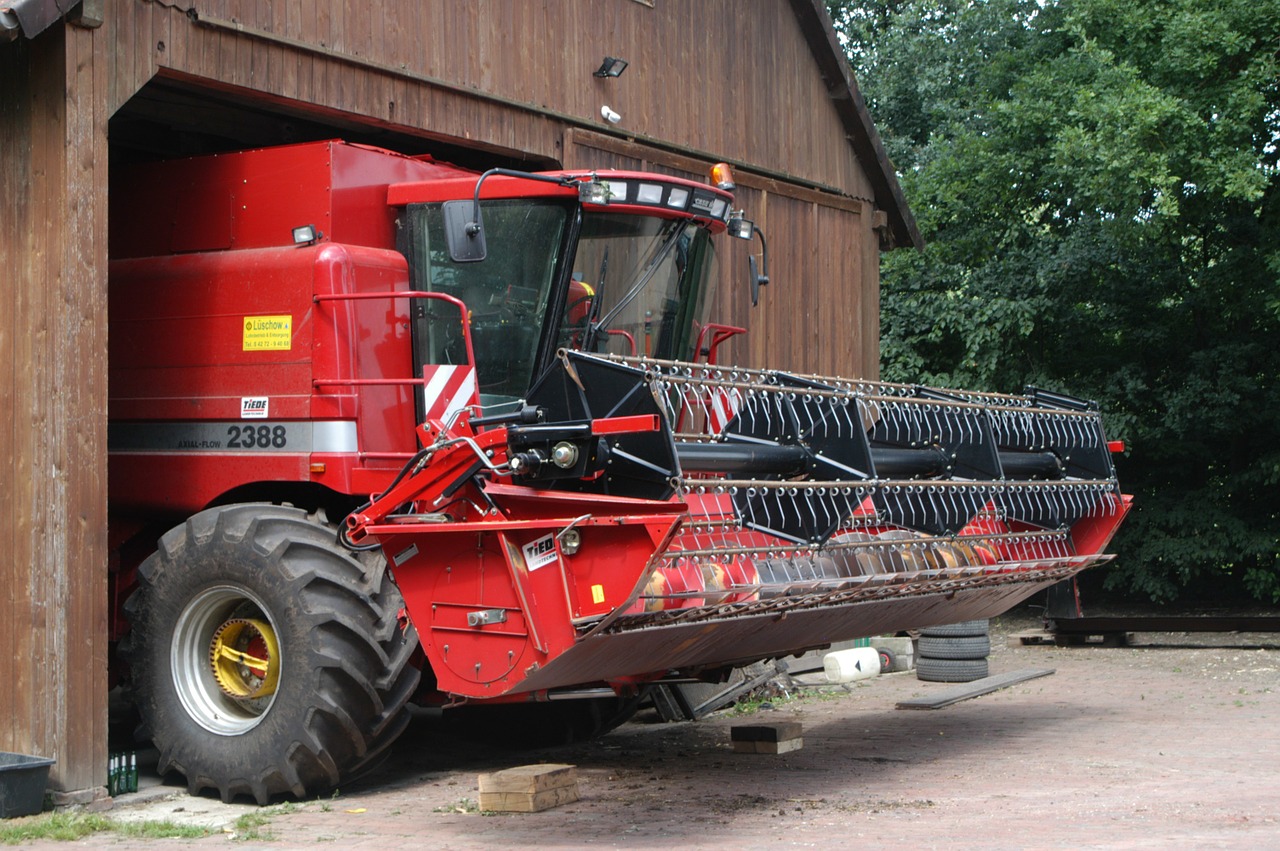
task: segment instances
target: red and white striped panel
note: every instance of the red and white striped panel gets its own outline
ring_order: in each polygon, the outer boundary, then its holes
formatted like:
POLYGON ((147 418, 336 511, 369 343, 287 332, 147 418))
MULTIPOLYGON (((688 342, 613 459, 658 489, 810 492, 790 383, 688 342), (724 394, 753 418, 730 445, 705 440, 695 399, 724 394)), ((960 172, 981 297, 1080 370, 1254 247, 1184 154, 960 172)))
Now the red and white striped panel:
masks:
MULTIPOLYGON (((474 365, 427 365, 423 367, 424 387, 424 408, 427 421, 435 420, 446 424, 450 417, 469 406, 478 405, 478 388, 474 365)), ((458 421, 465 421, 465 416, 458 421)))
POLYGON ((737 388, 714 388, 709 399, 708 412, 709 430, 711 434, 720 434, 741 408, 742 396, 737 388))

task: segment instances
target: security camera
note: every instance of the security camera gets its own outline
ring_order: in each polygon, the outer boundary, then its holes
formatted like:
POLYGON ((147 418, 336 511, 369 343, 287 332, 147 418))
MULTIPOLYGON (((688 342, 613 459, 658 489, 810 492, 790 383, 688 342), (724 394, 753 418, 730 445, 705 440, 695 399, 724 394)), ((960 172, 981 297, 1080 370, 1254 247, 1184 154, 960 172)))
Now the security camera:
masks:
POLYGON ((607 104, 601 107, 600 114, 608 122, 612 124, 618 124, 621 120, 621 115, 612 109, 607 104))

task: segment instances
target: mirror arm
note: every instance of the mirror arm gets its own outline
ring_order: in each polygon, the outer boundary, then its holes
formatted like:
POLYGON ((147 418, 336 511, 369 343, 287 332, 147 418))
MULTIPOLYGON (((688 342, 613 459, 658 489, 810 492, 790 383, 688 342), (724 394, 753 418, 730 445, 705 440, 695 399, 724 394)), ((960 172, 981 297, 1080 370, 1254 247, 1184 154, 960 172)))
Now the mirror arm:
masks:
POLYGON ((482 184, 489 176, 496 175, 507 176, 542 182, 552 183, 563 186, 572 186, 580 182, 577 177, 567 176, 559 177, 496 167, 483 172, 476 183, 473 195, 473 220, 467 224, 465 231, 468 236, 475 236, 483 230, 480 205, 480 196, 482 184))

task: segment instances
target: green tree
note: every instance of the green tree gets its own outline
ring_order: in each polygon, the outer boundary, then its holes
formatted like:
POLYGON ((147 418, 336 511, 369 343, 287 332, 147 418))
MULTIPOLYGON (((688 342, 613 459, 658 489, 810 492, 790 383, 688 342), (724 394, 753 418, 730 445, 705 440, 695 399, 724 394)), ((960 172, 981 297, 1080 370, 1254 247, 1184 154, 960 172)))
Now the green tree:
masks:
POLYGON ((1027 382, 1097 399, 1106 413, 1109 431, 1130 444, 1117 468, 1138 505, 1116 544, 1120 557, 1107 575, 1107 585, 1165 600, 1211 588, 1280 602, 1280 60, 1280 0, 830 0, 832 16, 927 241, 926 251, 888 254, 883 269, 882 369, 886 378, 1014 389, 1027 382))

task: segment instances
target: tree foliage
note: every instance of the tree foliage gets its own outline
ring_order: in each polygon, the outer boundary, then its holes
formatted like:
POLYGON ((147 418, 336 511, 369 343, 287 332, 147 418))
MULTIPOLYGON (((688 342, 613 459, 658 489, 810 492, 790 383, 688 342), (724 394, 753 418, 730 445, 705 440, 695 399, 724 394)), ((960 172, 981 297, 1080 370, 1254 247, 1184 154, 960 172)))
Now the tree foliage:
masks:
POLYGON ((883 268, 882 370, 886 378, 1015 389, 1027 382, 1099 400, 1112 433, 1131 447, 1117 463, 1124 486, 1137 495, 1136 509, 1117 542, 1119 556, 1107 584, 1163 601, 1210 588, 1280 602, 1280 62, 1280 1, 1260 0, 830 0, 831 14, 929 247, 924 252, 898 251, 886 256, 883 268))

